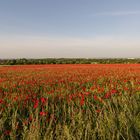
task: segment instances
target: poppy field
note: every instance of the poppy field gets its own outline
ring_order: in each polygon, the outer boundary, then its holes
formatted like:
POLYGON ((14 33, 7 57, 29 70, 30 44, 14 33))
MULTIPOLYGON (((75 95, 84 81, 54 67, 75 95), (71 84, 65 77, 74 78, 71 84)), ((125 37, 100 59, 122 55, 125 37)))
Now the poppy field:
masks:
POLYGON ((95 140, 93 139, 104 140, 108 139, 115 140, 140 140, 140 64, 73 64, 61 65, 55 64, 57 65, 30 65, 8 66, 1 66, 0 69, 0 139, 5 140, 46 140, 95 140))

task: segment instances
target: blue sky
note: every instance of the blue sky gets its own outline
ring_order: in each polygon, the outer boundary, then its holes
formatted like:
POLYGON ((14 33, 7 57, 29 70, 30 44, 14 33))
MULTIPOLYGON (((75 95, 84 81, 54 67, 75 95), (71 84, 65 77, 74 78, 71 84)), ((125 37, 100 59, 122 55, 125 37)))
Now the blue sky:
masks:
POLYGON ((95 57, 140 57, 140 0, 19 0, 1 0, 0 3, 0 58, 21 58, 25 57, 30 58, 58 57, 84 57, 88 58, 95 57))

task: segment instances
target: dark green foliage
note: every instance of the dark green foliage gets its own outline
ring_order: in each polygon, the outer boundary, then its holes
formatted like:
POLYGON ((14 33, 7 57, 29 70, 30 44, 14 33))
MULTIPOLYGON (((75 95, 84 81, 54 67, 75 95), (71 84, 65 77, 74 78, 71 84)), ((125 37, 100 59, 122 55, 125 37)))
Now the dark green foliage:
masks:
POLYGON ((0 59, 0 65, 17 65, 34 64, 118 64, 116 63, 121 64, 121 63, 123 64, 136 63, 134 64, 139 63, 140 63, 140 58, 131 59, 123 58, 114 58, 98 59, 94 59, 88 58, 90 59, 80 58, 52 58, 36 59, 28 59, 22 58, 24 59, 0 59))

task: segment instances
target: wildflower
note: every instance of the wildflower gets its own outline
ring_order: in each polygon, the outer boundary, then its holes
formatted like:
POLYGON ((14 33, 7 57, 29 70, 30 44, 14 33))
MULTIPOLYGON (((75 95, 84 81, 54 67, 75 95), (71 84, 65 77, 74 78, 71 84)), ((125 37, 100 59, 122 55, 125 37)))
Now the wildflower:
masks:
POLYGON ((98 110, 95 111, 98 113, 100 113, 102 111, 98 109, 98 110))
POLYGON ((117 90, 114 89, 109 92, 112 94, 118 93, 117 92, 117 90))
POLYGON ((17 101, 18 100, 18 96, 14 97, 14 100, 17 101))
POLYGON ((40 101, 36 100, 34 105, 34 109, 36 109, 38 106, 39 102, 40 101))
POLYGON ((82 96, 82 98, 80 102, 80 105, 83 106, 84 104, 84 96, 82 96))
POLYGON ((11 131, 9 130, 5 130, 4 133, 6 135, 10 135, 11 131))
POLYGON ((48 113, 42 111, 38 114, 40 114, 40 116, 44 116, 48 113))
POLYGON ((29 116, 28 120, 31 121, 33 120, 32 116, 29 116))
POLYGON ((0 103, 3 103, 3 101, 4 100, 0 99, 0 103))
POLYGON ((130 90, 126 87, 124 87, 124 89, 125 91, 130 90))
POLYGON ((91 92, 86 92, 85 95, 89 95, 90 93, 91 92))
POLYGON ((110 97, 112 95, 108 92, 104 95, 104 99, 105 97, 106 99, 110 97))
POLYGON ((84 99, 81 99, 80 104, 82 107, 84 104, 84 99))
POLYGON ((82 90, 85 91, 86 91, 86 87, 83 87, 82 90))
POLYGON ((94 96, 94 100, 98 100, 98 98, 95 94, 94 96))
POLYGON ((41 100, 42 104, 46 102, 45 98, 42 97, 41 100))

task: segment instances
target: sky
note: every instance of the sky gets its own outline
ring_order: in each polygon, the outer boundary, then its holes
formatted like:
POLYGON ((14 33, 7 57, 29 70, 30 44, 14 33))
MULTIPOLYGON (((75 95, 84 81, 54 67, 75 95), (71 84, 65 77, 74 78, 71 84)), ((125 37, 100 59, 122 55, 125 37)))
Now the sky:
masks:
POLYGON ((140 0, 1 0, 0 3, 0 58, 67 58, 113 58, 140 57, 140 0))

